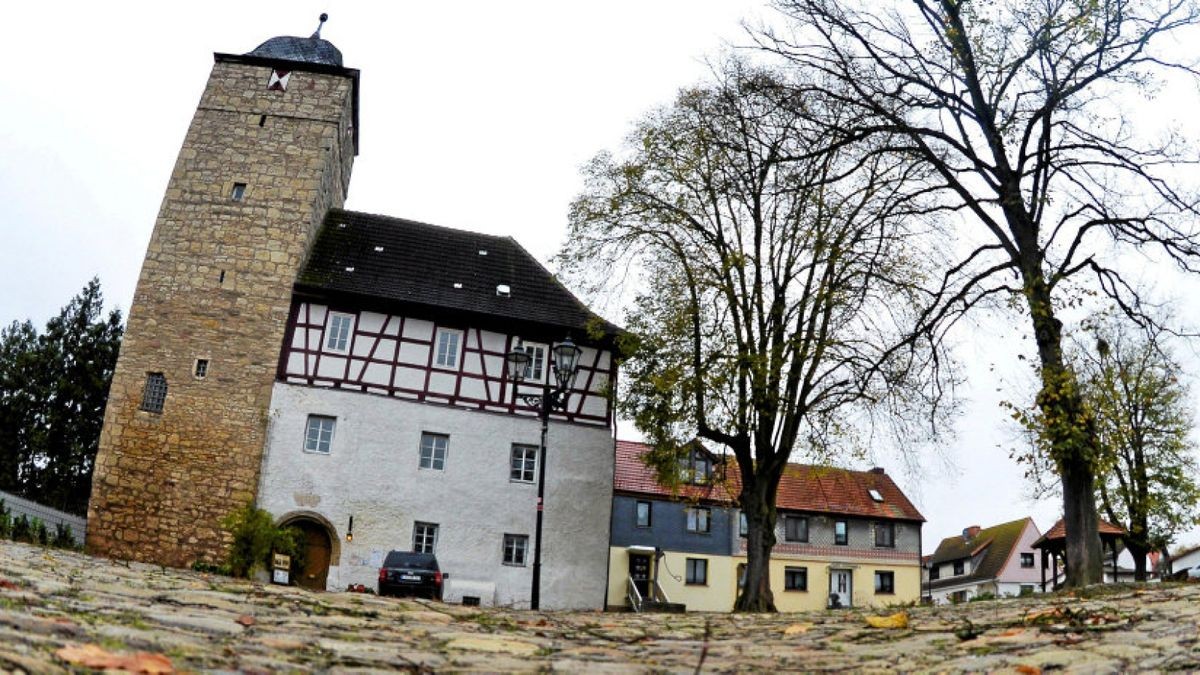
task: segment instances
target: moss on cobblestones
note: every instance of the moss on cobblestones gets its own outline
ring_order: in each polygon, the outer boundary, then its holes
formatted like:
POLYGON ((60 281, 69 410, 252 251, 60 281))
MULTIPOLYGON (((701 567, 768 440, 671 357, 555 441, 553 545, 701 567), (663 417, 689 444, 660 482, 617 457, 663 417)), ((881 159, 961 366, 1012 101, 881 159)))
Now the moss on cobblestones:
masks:
POLYGON ((219 580, 201 573, 111 562, 72 553, 56 554, 49 563, 35 548, 18 545, 0 549, 0 580, 22 581, 0 589, 0 671, 54 672, 64 666, 53 654, 62 645, 91 643, 118 652, 145 651, 167 655, 177 669, 199 671, 321 672, 331 670, 376 670, 507 672, 693 672, 700 663, 704 672, 759 671, 952 672, 968 670, 1012 671, 1018 666, 1080 670, 1192 670, 1200 668, 1200 585, 1119 586, 1088 590, 1078 596, 1058 595, 908 609, 910 624, 906 631, 867 628, 859 611, 755 616, 716 614, 652 615, 588 612, 532 612, 507 609, 467 608, 427 601, 329 593, 219 580))

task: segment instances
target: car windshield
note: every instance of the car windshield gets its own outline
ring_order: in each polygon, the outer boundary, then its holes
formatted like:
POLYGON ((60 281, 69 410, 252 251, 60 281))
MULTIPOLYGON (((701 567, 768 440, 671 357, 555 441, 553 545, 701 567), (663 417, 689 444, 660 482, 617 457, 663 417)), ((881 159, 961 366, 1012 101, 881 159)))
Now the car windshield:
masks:
POLYGON ((415 569, 438 570, 436 559, 432 554, 395 551, 391 551, 387 556, 384 565, 387 567, 402 567, 415 569))

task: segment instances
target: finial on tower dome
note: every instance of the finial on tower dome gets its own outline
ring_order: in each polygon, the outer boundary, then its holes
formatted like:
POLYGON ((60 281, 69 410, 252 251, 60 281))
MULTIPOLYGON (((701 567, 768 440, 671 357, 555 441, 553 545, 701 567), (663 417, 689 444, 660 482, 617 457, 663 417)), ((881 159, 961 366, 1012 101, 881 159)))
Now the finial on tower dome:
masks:
POLYGON ((318 27, 310 38, 317 39, 321 38, 320 33, 324 23, 328 20, 328 13, 322 13, 319 17, 319 23, 318 27))

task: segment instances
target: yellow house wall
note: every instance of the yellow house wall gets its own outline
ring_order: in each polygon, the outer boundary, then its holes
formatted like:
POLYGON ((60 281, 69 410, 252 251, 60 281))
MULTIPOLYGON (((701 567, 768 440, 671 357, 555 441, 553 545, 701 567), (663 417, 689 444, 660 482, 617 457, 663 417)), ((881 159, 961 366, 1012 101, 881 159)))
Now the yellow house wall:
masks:
MULTIPOLYGON (((890 564, 842 562, 832 563, 826 560, 796 559, 772 559, 770 576, 776 607, 780 612, 795 612, 825 609, 829 594, 831 569, 849 569, 852 573, 851 587, 852 595, 852 605, 856 607, 877 607, 918 601, 920 596, 920 567, 915 564, 890 564), (808 591, 784 590, 785 571, 786 567, 806 567, 808 571, 808 591), (874 588, 875 571, 893 571, 895 592, 890 594, 876 594, 874 588)), ((745 558, 739 558, 738 563, 744 562, 745 558)))
MULTIPOLYGON (((737 559, 732 557, 667 551, 659 562, 658 573, 659 584, 671 602, 684 603, 688 611, 731 611, 735 599, 737 559), (703 585, 686 584, 686 562, 689 557, 708 560, 708 583, 703 585)), ((608 602, 609 607, 623 607, 627 605, 626 599, 628 572, 628 551, 622 547, 610 547, 608 602)))
MULTIPOLYGON (((886 564, 858 562, 832 563, 828 560, 779 558, 771 561, 771 585, 778 610, 784 612, 823 610, 828 599, 830 568, 850 569, 852 573, 852 604, 856 607, 877 607, 919 601, 921 585, 919 565, 896 563, 886 564), (808 591, 784 591, 785 571, 786 567, 806 567, 808 571, 808 591), (875 571, 893 571, 895 592, 891 594, 876 594, 874 590, 874 575, 875 571)), ((671 601, 684 603, 689 611, 731 611, 736 598, 738 566, 746 561, 745 557, 719 556, 673 552, 666 552, 659 565, 659 582, 671 601), (689 585, 684 583, 687 557, 708 559, 708 585, 689 585)), ((608 606, 625 607, 628 571, 628 551, 622 547, 610 547, 608 606)))

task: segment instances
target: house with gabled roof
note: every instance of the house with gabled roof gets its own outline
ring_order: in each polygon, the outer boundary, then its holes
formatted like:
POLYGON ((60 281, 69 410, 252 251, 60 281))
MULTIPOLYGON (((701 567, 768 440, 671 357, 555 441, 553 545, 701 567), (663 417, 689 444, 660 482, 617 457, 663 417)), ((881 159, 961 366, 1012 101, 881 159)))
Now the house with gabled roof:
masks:
MULTIPOLYGON (((772 553, 770 576, 776 606, 782 611, 888 605, 918 600, 920 593, 921 514, 883 470, 855 471, 831 467, 788 464, 777 494, 776 544, 772 553)), ((642 443, 617 440, 607 604, 610 608, 636 608, 644 601, 684 605, 688 610, 731 611, 746 560, 745 523, 736 504, 740 488, 735 462, 694 446, 683 485, 673 489, 662 485, 641 458, 650 448, 642 443)))
POLYGON ((936 603, 960 602, 986 594, 998 597, 1030 594, 1038 591, 1042 573, 1041 555, 1036 555, 1033 546, 1041 536, 1036 525, 1030 517, 984 528, 973 526, 964 529, 961 534, 943 539, 925 564, 926 591, 923 595, 936 603))

